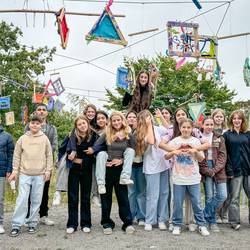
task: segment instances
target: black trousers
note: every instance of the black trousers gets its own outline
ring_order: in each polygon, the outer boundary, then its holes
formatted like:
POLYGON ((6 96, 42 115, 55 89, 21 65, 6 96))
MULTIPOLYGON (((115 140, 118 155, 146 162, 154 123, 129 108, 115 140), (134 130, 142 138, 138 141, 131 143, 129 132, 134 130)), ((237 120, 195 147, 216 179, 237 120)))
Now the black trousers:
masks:
POLYGON ((132 217, 129 204, 127 187, 128 186, 119 184, 120 175, 122 170, 122 166, 117 166, 119 167, 107 167, 106 170, 106 192, 105 194, 101 194, 102 216, 101 223, 103 226, 103 228, 109 228, 107 227, 114 229, 115 225, 114 221, 110 218, 111 209, 112 205, 112 198, 113 188, 114 188, 118 204, 119 210, 119 216, 123 223, 122 229, 125 230, 127 226, 132 225, 132 217))
MULTIPOLYGON (((41 202, 39 214, 40 214, 40 218, 46 216, 48 216, 48 210, 49 210, 48 206, 49 196, 49 192, 50 180, 48 181, 46 181, 44 185, 43 195, 42 198, 42 202, 41 202)), ((28 212, 26 218, 28 218, 30 214, 30 197, 29 195, 28 206, 28 212)))
POLYGON ((80 224, 81 228, 86 227, 91 227, 91 217, 90 200, 92 181, 92 167, 81 167, 81 165, 77 165, 78 169, 75 169, 76 165, 75 163, 72 168, 69 172, 68 183, 68 217, 67 228, 71 227, 76 230, 78 226, 78 221, 79 189, 80 186, 80 224))

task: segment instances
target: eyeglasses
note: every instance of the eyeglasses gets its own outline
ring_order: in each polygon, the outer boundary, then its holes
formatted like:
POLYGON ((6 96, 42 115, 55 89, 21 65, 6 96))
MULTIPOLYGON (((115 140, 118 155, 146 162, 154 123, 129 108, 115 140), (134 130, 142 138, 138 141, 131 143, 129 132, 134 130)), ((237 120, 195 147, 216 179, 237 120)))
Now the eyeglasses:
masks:
POLYGON ((37 109, 37 111, 48 111, 45 109, 39 109, 41 108, 37 109))

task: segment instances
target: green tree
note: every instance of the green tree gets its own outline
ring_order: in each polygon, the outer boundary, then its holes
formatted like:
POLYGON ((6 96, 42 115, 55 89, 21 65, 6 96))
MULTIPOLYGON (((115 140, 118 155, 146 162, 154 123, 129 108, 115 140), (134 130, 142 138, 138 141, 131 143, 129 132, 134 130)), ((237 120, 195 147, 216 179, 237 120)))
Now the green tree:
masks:
MULTIPOLYGON (((159 55, 152 59, 144 58, 134 59, 124 58, 124 65, 131 64, 134 68, 136 76, 141 69, 145 69, 149 68, 150 64, 155 64, 159 70, 159 77, 157 83, 157 89, 155 98, 152 104, 152 109, 158 107, 169 106, 174 110, 178 107, 186 104, 193 97, 196 92, 199 95, 203 94, 203 99, 206 103, 206 109, 208 113, 214 108, 219 107, 229 112, 236 108, 236 104, 233 104, 233 99, 237 92, 231 90, 225 85, 218 85, 212 80, 205 80, 205 76, 202 76, 204 80, 200 81, 197 80, 198 74, 196 70, 197 63, 187 63, 177 71, 175 68, 176 62, 173 58, 159 55)), ((108 109, 121 110, 125 110, 122 106, 122 98, 126 90, 117 87, 117 95, 108 89, 106 95, 109 101, 105 107, 108 109)))
POLYGON ((22 35, 21 31, 18 27, 14 27, 11 23, 10 25, 4 22, 0 22, 0 83, 2 87, 1 94, 3 96, 10 96, 11 100, 11 106, 10 110, 1 110, 0 113, 3 121, 5 111, 6 112, 14 110, 16 123, 12 127, 8 127, 8 131, 13 135, 15 139, 21 135, 23 131, 21 123, 21 107, 26 104, 31 112, 33 111, 32 95, 34 83, 36 85, 38 90, 42 88, 42 85, 36 79, 38 75, 44 72, 46 63, 52 61, 52 56, 56 49, 49 49, 46 47, 36 49, 32 48, 28 49, 26 46, 22 45, 19 40, 22 35), (21 84, 17 86, 16 82, 21 84))

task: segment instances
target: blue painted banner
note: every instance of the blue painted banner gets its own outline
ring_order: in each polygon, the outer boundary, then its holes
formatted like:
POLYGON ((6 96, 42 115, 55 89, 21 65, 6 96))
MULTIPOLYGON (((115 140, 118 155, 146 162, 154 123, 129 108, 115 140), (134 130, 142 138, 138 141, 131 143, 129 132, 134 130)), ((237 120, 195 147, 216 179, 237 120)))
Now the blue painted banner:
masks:
POLYGON ((10 107, 10 97, 8 96, 4 97, 0 97, 0 109, 9 109, 10 107))

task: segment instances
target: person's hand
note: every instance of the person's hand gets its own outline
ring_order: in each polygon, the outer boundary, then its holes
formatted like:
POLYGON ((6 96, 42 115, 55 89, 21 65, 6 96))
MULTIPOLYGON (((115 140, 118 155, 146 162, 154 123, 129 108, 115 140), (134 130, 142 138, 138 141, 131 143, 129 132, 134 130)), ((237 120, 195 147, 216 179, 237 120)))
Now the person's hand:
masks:
POLYGON ((156 108, 158 109, 155 109, 155 115, 157 118, 161 118, 162 117, 162 113, 161 113, 160 109, 156 108))
POLYGON ((152 118, 153 117, 150 116, 146 117, 145 121, 147 126, 153 125, 152 124, 152 118))
POLYGON ((13 174, 12 172, 8 178, 8 182, 11 182, 12 180, 16 181, 17 177, 17 176, 13 171, 13 174))
POLYGON ((8 179, 10 177, 11 173, 9 172, 6 173, 6 178, 8 179))
POLYGON ((85 153, 88 155, 90 155, 94 153, 94 152, 93 148, 89 147, 88 148, 87 150, 84 150, 84 154, 85 153))
POLYGON ((72 161, 73 161, 76 155, 76 151, 73 151, 68 155, 68 159, 72 161))
POLYGON ((44 180, 45 182, 50 180, 50 178, 51 174, 49 173, 45 173, 44 176, 44 180))
POLYGON ((178 155, 182 154, 182 150, 178 149, 174 150, 173 153, 174 155, 178 155))
POLYGON ((121 159, 113 159, 112 161, 112 165, 118 166, 123 164, 123 160, 121 159))
POLYGON ((186 153, 193 155, 194 155, 198 152, 196 148, 191 148, 187 150, 186 153))
POLYGON ((150 67, 150 74, 152 78, 156 78, 159 74, 158 70, 155 64, 151 64, 150 67))

